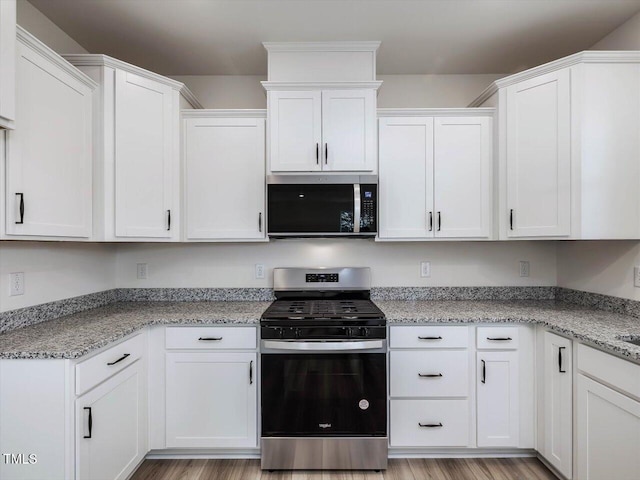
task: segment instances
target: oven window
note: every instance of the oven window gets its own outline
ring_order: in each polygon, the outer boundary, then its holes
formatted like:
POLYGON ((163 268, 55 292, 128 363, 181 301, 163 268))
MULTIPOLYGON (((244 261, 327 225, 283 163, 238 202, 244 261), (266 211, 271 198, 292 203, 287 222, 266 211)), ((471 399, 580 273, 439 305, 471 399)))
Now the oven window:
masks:
POLYGON ((384 436, 386 432, 386 360, 383 354, 262 354, 262 436, 300 436, 304 435, 323 436, 357 435, 384 436))

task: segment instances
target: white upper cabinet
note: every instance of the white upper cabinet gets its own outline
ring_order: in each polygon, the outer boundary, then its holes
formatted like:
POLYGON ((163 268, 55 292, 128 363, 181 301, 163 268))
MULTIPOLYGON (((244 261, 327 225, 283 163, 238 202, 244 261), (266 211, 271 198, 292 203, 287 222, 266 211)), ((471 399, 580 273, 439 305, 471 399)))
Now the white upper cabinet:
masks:
POLYGON ((385 111, 379 122, 379 137, 380 239, 472 238, 489 238, 491 234, 492 176, 492 109, 457 110, 458 115, 464 112, 465 116, 455 116, 455 111, 422 110, 415 112, 426 116, 387 117, 385 111))
POLYGON ((268 52, 268 80, 262 83, 267 92, 268 102, 267 136, 268 146, 268 173, 298 172, 331 174, 342 172, 361 172, 375 175, 377 171, 376 93, 382 82, 376 81, 376 52, 380 42, 312 42, 308 43, 263 43, 268 52))
POLYGON ((640 239, 640 149, 640 51, 584 51, 499 80, 489 87, 471 106, 498 106, 499 238, 616 239, 640 239))
POLYGON ((180 199, 180 104, 182 100, 198 108, 197 102, 181 83, 103 55, 65 55, 67 59, 100 84, 100 93, 96 99, 94 109, 94 239, 108 241, 179 241, 181 232, 180 199))
POLYGON ((320 149, 322 144, 322 96, 320 91, 275 91, 268 94, 268 100, 270 147, 271 171, 287 172, 318 171, 322 170, 320 149))
POLYGON ((266 223, 265 212, 265 127, 264 110, 259 117, 244 117, 228 116, 229 112, 205 111, 183 112, 184 123, 185 201, 186 240, 265 240, 266 223))
POLYGON ((535 77, 508 87, 506 94, 507 122, 506 139, 507 201, 510 222, 508 233, 509 237, 567 236, 571 233, 570 224, 571 203, 570 188, 571 164, 570 71, 566 69, 535 77))
POLYGON ((18 27, 17 62, 17 129, 7 132, 6 179, 6 234, 14 238, 23 237, 88 239, 91 235, 92 221, 92 106, 95 83, 24 30, 18 27))
POLYGON ((2 0, 0 3, 0 128, 6 128, 10 129, 14 127, 15 112, 16 48, 16 0, 2 0))

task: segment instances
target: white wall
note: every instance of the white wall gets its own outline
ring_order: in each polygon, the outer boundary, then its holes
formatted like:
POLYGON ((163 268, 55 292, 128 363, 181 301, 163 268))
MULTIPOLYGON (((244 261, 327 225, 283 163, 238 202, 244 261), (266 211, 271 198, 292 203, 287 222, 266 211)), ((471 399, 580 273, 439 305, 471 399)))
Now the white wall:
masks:
POLYGON ((265 244, 186 244, 180 245, 138 244, 118 245, 116 282, 119 287, 271 287, 272 267, 293 266, 370 266, 372 270, 372 284, 376 286, 556 286, 556 253, 555 242, 489 242, 377 243, 370 240, 340 240, 319 239, 315 240, 278 240, 265 244), (148 263, 148 280, 136 280, 136 263, 148 263), (519 260, 530 260, 531 277, 519 278, 519 260), (256 280, 254 274, 255 263, 265 264, 267 271, 266 280, 256 280), (431 261, 431 278, 420 278, 420 261, 431 261))
POLYGON ((115 246, 106 244, 88 244, 53 242, 32 242, 0 241, 0 312, 115 288, 115 246), (25 272, 25 295, 9 296, 9 273, 25 272))
POLYGON ((26 0, 17 0, 17 23, 52 49, 58 53, 89 53, 85 49, 62 30, 26 0))
MULTIPOLYGON (((384 82, 379 91, 378 100, 378 108, 392 108, 465 107, 483 91, 493 81, 504 76, 503 74, 488 74, 484 75, 381 75, 377 77, 384 82)), ((202 75, 200 76, 173 76, 171 77, 186 84, 206 108, 226 109, 231 108, 253 108, 262 109, 266 108, 266 95, 260 81, 266 80, 266 76, 236 75, 202 75)))
POLYGON ((590 49, 593 50, 640 50, 640 12, 639 12, 609 34, 593 45, 590 49))

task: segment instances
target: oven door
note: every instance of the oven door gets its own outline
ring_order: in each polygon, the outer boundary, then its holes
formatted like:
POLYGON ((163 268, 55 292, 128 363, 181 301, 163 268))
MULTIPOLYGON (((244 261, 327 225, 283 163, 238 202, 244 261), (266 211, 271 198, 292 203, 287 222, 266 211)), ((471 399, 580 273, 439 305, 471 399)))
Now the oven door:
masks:
POLYGON ((262 429, 262 437, 328 436, 386 436, 387 417, 386 398, 386 355, 382 353, 263 353, 261 357, 262 429))

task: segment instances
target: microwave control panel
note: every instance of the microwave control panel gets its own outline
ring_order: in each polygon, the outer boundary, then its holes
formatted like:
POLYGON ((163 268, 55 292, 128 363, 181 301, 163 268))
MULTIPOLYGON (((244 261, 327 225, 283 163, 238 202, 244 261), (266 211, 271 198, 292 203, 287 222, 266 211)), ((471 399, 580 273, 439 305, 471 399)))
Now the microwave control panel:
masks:
POLYGON ((360 187, 361 218, 360 223, 360 232, 377 232, 377 184, 361 184, 360 187))

